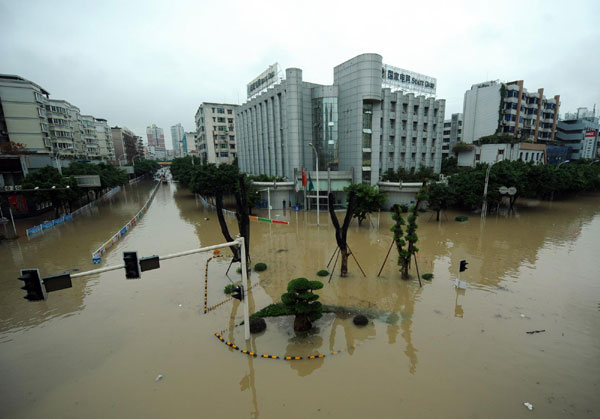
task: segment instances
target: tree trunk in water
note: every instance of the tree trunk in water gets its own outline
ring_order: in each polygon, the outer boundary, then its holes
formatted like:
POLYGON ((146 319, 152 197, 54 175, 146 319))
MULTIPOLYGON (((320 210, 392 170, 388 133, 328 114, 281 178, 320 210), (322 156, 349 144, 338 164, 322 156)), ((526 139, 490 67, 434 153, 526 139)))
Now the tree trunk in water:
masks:
POLYGON ((436 213, 436 221, 439 221, 440 217, 440 210, 437 210, 436 213))
POLYGON ((304 332, 309 330, 312 328, 312 324, 308 316, 309 315, 296 315, 294 322, 294 331, 297 332, 304 332))
POLYGON ((407 280, 409 279, 409 272, 408 274, 409 268, 409 261, 404 260, 403 262, 402 269, 402 279, 407 280))
POLYGON ((328 207, 332 223, 336 231, 335 235, 337 244, 341 254, 342 254, 341 275, 343 277, 347 276, 347 268, 348 266, 347 261, 349 256, 346 237, 347 237, 347 231, 350 224, 356 201, 354 192, 351 192, 349 198, 349 203, 343 225, 341 227, 334 210, 333 203, 335 202, 332 193, 329 193, 328 198, 328 207))
POLYGON ((341 256, 342 256, 341 261, 341 277, 347 277, 348 267, 348 254, 347 250, 340 250, 341 256))

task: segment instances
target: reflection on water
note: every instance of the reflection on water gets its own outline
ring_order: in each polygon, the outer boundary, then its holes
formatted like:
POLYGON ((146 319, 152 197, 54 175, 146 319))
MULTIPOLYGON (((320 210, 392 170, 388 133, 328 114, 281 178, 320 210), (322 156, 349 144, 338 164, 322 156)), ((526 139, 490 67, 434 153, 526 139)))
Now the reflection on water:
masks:
MULTIPOLYGON (((376 278, 392 238, 390 213, 375 214, 360 228, 353 222, 348 233, 349 244, 367 277, 350 257, 348 278, 339 278, 339 262, 331 282, 318 292, 323 303, 365 312, 372 318, 367 327, 355 327, 350 316, 324 314, 308 337, 295 336, 292 317, 267 319, 267 331, 243 341, 242 305, 236 300, 203 315, 203 282, 207 254, 167 261, 156 271, 144 272, 141 281, 125 281, 118 271, 75 280, 73 289, 52 293, 46 302, 24 302, 17 278, 19 269, 39 267, 43 275, 69 270, 93 268, 89 254, 123 225, 143 204, 153 185, 149 182, 130 187, 93 211, 40 237, 0 243, 0 413, 0 417, 86 417, 91 410, 99 416, 198 417, 198 404, 206 417, 319 417, 395 416, 400 408, 406 415, 434 417, 518 417, 530 414, 521 404, 530 400, 541 417, 597 416, 600 408, 597 396, 600 349, 599 282, 600 196, 584 196, 568 202, 524 203, 515 215, 489 217, 483 222, 475 215, 463 224, 452 220, 461 213, 448 212, 439 224, 429 213, 419 214, 419 272, 435 274, 421 289, 416 280, 401 281, 394 248, 380 278, 376 278), (297 356, 324 354, 324 359, 292 361, 256 359, 232 350, 213 337, 220 330, 227 339, 256 353, 297 356), (470 284, 466 292, 453 288, 460 259, 470 262, 461 279, 470 284), (526 335, 526 331, 544 329, 545 333, 526 335), (159 372, 166 378, 157 383, 154 379, 159 372)), ((317 271, 326 267, 336 246, 333 229, 324 211, 318 228, 315 213, 278 210, 272 216, 291 221, 289 226, 251 221, 251 262, 267 262, 268 271, 251 274, 250 312, 279 301, 290 279, 302 277, 317 281, 317 271)), ((162 185, 142 222, 107 254, 104 265, 120 263, 123 250, 137 250, 141 256, 163 254, 224 242, 216 216, 189 193, 173 185, 162 185)), ((209 305, 224 300, 223 287, 231 281, 224 275, 229 263, 227 257, 209 264, 209 305)), ((226 217, 232 236, 238 232, 234 217, 226 217)), ((238 282, 235 264, 228 276, 238 282)))

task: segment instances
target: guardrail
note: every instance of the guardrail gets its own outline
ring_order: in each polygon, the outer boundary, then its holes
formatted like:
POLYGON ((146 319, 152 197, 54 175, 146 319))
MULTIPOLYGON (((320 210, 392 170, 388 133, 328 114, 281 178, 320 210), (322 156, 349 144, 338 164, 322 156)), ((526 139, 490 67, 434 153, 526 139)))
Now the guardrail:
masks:
MULTIPOLYGON (((289 222, 287 221, 276 220, 268 218, 253 216, 249 216, 249 219, 253 221, 259 221, 280 224, 289 225, 289 222)), ((216 210, 216 206, 208 202, 205 198, 198 194, 195 195, 205 207, 216 210)), ((231 215, 236 216, 237 214, 236 212, 225 209, 223 209, 223 213, 227 215, 231 215)))
POLYGON ((138 220, 141 219, 144 214, 149 206, 157 190, 161 183, 158 183, 152 191, 148 199, 143 206, 133 218, 108 240, 94 252, 92 254, 92 260, 95 265, 101 263, 101 256, 109 250, 117 242, 124 236, 136 225, 138 220))
POLYGON ((112 189, 97 199, 76 210, 71 213, 54 220, 46 221, 40 225, 34 226, 26 230, 27 236, 33 235, 38 233, 42 233, 55 226, 71 220, 75 216, 79 215, 83 211, 108 200, 115 194, 121 190, 120 186, 119 186, 112 189))

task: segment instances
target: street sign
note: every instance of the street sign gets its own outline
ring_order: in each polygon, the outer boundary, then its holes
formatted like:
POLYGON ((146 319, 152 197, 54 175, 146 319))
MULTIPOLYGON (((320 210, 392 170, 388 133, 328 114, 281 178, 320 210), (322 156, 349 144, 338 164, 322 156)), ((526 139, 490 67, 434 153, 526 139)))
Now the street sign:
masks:
POLYGON ((508 194, 512 196, 516 194, 517 190, 515 187, 511 187, 509 188, 508 189, 508 194))
POLYGON ((508 193, 508 188, 504 186, 502 186, 499 188, 499 192, 504 195, 508 193))

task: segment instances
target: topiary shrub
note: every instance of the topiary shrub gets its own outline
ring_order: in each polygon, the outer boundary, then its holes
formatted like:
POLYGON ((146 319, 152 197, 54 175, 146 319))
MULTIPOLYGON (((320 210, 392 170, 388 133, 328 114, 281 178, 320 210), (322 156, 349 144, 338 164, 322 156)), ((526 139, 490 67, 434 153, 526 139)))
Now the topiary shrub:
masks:
POLYGON ((353 323, 358 326, 364 326, 368 324, 368 318, 360 313, 353 318, 353 323))
POLYGON ((242 271, 241 267, 238 267, 236 270, 237 273, 240 274, 242 273, 242 271))
POLYGON ((234 291, 232 290, 236 287, 232 284, 229 284, 224 287, 224 293, 226 294, 230 294, 234 291))
POLYGON ((297 278, 290 281, 287 286, 287 292, 281 296, 281 299, 291 314, 295 314, 294 329, 297 332, 309 331, 312 327, 312 322, 318 319, 322 316, 322 304, 318 302, 319 296, 311 291, 323 288, 323 283, 319 281, 310 281, 305 278, 297 278))
POLYGON ((432 280, 434 276, 432 273, 426 273, 422 275, 422 278, 426 280, 432 280))
POLYGON ((317 272, 317 275, 321 277, 324 277, 329 275, 329 272, 327 270, 323 269, 317 272))
POLYGON ((257 272, 265 271, 267 269, 267 265, 264 263, 260 262, 255 264, 254 269, 257 272))
POLYGON ((259 333, 265 330, 267 326, 266 323, 265 319, 258 317, 260 318, 254 318, 250 319, 249 326, 251 334, 252 333, 259 333))
POLYGON ((468 216, 457 216, 456 218, 455 216, 455 221, 462 222, 464 222, 468 220, 468 216))

